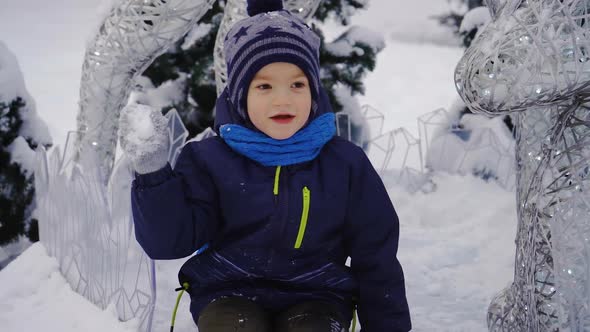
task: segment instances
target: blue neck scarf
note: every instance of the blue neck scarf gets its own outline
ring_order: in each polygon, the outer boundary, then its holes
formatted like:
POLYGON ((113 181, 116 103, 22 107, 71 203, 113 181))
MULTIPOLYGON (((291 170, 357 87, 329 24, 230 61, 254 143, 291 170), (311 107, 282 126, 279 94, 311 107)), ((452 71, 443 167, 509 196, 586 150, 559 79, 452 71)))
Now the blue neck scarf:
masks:
POLYGON ((222 139, 235 151, 266 166, 285 166, 300 163, 314 159, 319 153, 321 149, 336 133, 335 122, 335 117, 333 113, 329 112, 319 116, 305 127, 287 139, 281 140, 274 139, 258 131, 252 130, 237 124, 225 124, 220 126, 219 133, 222 139))

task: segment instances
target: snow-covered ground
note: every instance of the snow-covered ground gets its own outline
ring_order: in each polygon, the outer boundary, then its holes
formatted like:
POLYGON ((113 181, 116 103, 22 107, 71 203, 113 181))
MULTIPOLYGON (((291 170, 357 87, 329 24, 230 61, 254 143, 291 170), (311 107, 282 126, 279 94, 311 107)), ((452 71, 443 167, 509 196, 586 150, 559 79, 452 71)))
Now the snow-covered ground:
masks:
MULTIPOLYGON (((410 194, 396 185, 392 174, 384 174, 384 180, 400 217, 401 233, 399 254, 406 276, 408 297, 415 331, 484 331, 487 306, 492 296, 512 280, 516 215, 514 193, 477 178, 437 174, 433 179, 437 190, 428 194, 420 193, 410 194)), ((386 117, 385 130, 404 126, 417 136, 416 117, 440 107, 449 107, 456 99, 453 81, 453 69, 463 51, 454 45, 449 33, 427 17, 445 10, 446 0, 371 0, 369 9, 355 17, 352 23, 362 25, 384 34, 387 46, 379 55, 376 70, 366 78, 367 94, 359 99, 382 111, 386 117)), ((58 0, 49 2, 37 0, 22 0, 0 3, 0 39, 18 58, 28 91, 35 100, 39 116, 45 120, 55 143, 63 145, 68 130, 74 130, 83 52, 88 35, 94 27, 101 0, 58 0)), ((134 331, 133 323, 119 323, 111 310, 100 310, 72 291, 59 273, 56 261, 47 256, 42 244, 35 244, 0 272, 0 330, 7 332, 44 330, 61 332, 96 331, 134 331)), ((154 331, 167 330, 175 298, 176 276, 181 261, 166 261, 157 263, 158 283, 158 303, 154 320, 154 331)), ((193 325, 188 310, 188 298, 183 298, 177 318, 177 331, 190 331, 193 325)), ((328 37, 337 35, 338 30, 334 28, 325 33, 328 37)))
POLYGON ((76 331, 95 332, 102 332, 107 331, 114 332, 133 331, 133 322, 122 323, 118 321, 116 313, 111 310, 101 310, 73 291, 59 271, 57 260, 48 256, 42 244, 36 243, 29 248, 17 259, 9 264, 0 274, 0 325, 3 331, 50 331, 71 332, 76 331))

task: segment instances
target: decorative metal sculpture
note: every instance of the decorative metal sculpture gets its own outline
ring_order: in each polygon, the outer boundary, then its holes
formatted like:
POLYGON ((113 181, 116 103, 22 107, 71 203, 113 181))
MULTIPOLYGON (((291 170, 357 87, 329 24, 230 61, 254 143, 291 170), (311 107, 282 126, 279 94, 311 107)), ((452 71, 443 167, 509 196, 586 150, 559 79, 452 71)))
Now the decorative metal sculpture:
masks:
MULTIPOLYGON (((247 17, 246 4, 246 0, 228 0, 225 6, 224 15, 217 34, 214 50, 214 64, 216 79, 217 94, 220 95, 225 87, 227 79, 227 69, 223 50, 225 38, 232 26, 238 21, 247 17)), ((317 9, 321 0, 283 0, 284 8, 297 15, 304 20, 310 19, 317 9)))
POLYGON ((500 1, 488 0, 488 5, 494 19, 483 31, 458 64, 455 75, 458 92, 471 110, 491 115, 514 113, 516 117, 517 197, 518 219, 514 283, 492 301, 488 314, 488 325, 491 331, 590 331, 590 113, 588 106, 590 75, 590 0, 514 0, 500 1))
POLYGON ((86 51, 83 65, 78 116, 77 120, 80 136, 77 142, 76 161, 88 164, 100 162, 100 176, 105 183, 110 174, 115 157, 119 112, 126 103, 136 76, 140 75, 157 57, 164 52, 177 40, 187 33, 191 28, 210 8, 214 0, 118 0, 100 27, 97 35, 86 51))
POLYGON ((150 331, 154 303, 155 286, 153 265, 135 241, 129 213, 130 200, 129 193, 132 175, 124 160, 118 163, 107 187, 97 175, 97 173, 74 164, 70 170, 64 170, 57 146, 49 155, 49 159, 42 148, 38 152, 38 168, 35 173, 37 204, 36 213, 42 221, 39 225, 40 237, 49 254, 58 260, 61 273, 74 290, 102 309, 106 308, 110 303, 114 304, 120 319, 125 321, 133 318, 138 319, 140 331, 150 331))
POLYGON ((224 47, 224 42, 228 32, 235 23, 240 20, 247 17, 246 4, 246 0, 228 0, 224 11, 224 15, 217 34, 214 49, 214 64, 216 81, 217 95, 221 94, 226 85, 227 79, 227 67, 225 62, 224 47))
MULTIPOLYGON (((69 140, 74 132, 70 132, 63 157, 56 146, 47 155, 41 147, 37 152, 38 159, 35 174, 36 200, 37 205, 36 216, 42 221, 39 225, 40 237, 49 254, 58 260, 61 272, 74 290, 102 309, 111 304, 115 305, 119 319, 126 321, 134 318, 139 321, 139 331, 150 331, 156 296, 154 263, 145 254, 135 239, 130 206, 130 195, 132 176, 131 167, 124 156, 117 161, 108 184, 104 184, 98 172, 99 164, 83 166, 67 159, 75 154, 69 140)), ((174 165, 188 133, 176 111, 172 110, 166 114, 169 122, 170 142, 169 162, 174 165)))

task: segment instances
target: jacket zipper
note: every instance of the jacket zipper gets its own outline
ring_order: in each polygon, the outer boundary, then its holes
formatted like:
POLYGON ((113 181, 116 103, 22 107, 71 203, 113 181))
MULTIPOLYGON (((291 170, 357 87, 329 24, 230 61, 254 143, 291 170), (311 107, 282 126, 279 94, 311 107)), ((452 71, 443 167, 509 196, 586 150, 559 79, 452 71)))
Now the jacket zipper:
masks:
POLYGON ((279 187, 279 180, 280 176, 281 166, 277 166, 275 173, 274 185, 273 189, 274 199, 275 205, 278 201, 279 187))
POLYGON ((308 219, 310 203, 310 199, 311 193, 309 189, 305 186, 302 191, 303 199, 303 206, 300 223, 299 229, 296 241, 294 247, 295 249, 299 249, 301 246, 305 232, 308 219))
MULTIPOLYGON (((275 229, 273 236, 277 241, 280 241, 280 236, 282 232, 282 228, 284 228, 280 226, 285 223, 283 214, 287 207, 281 208, 279 204, 283 201, 287 204, 287 196, 285 191, 283 191, 284 197, 281 198, 281 202, 279 202, 279 198, 280 188, 279 189, 280 180, 281 166, 277 166, 276 168, 273 188, 274 204, 277 209, 277 215, 275 221, 278 224, 274 225, 275 229)), ((267 263, 267 268, 271 268, 275 253, 276 249, 275 248, 279 243, 273 245, 270 249, 269 256, 267 263)))

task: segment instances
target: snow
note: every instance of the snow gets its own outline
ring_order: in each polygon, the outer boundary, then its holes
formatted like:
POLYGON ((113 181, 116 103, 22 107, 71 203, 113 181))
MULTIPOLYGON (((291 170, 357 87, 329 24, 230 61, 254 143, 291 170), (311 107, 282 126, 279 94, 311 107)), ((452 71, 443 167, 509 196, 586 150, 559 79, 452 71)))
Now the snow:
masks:
POLYGON ((114 332, 127 332, 134 331, 134 322, 120 323, 112 310, 102 311, 72 290, 59 271, 57 261, 53 258, 48 256, 44 247, 39 243, 35 243, 17 259, 10 263, 0 274, 0 320, 3 331, 55 331, 66 332, 70 331, 101 332, 107 331, 114 332))
POLYGON ((11 157, 11 162, 19 164, 24 172, 27 176, 31 175, 34 171, 35 167, 35 152, 31 149, 26 141, 22 136, 19 136, 7 147, 11 157))
POLYGON ((158 109, 174 104, 180 103, 182 99, 181 87, 187 79, 187 75, 184 73, 179 73, 179 77, 173 80, 169 80, 163 83, 159 87, 155 88, 149 78, 140 75, 137 80, 137 89, 131 92, 129 103, 139 103, 151 106, 158 109))
POLYGON ((381 51, 385 46, 385 42, 382 35, 364 27, 354 26, 341 38, 339 38, 333 42, 325 45, 325 49, 332 54, 336 56, 348 56, 353 53, 362 56, 364 52, 360 47, 354 46, 359 43, 369 46, 375 53, 381 51))
POLYGON ((18 65, 18 61, 14 54, 10 51, 5 43, 0 40, 0 101, 9 102, 20 96, 28 102, 29 102, 31 98, 26 90, 22 74, 18 65))
MULTIPOLYGON (((516 222, 515 192, 504 189, 497 184, 473 177, 436 173, 432 180, 435 190, 427 194, 419 191, 411 195, 398 184, 396 173, 385 173, 383 178, 400 218, 401 230, 399 257, 405 272, 407 293, 415 331, 485 331, 485 315, 490 299, 513 279, 516 222)), ((351 23, 381 33, 387 46, 378 54, 376 70, 365 78, 366 95, 359 98, 361 104, 367 103, 385 114, 384 131, 405 127, 418 138, 417 117, 441 107, 457 106, 453 70, 463 52, 451 31, 441 27, 430 17, 448 11, 447 2, 439 0, 371 0, 368 11, 359 11, 351 23)), ((101 0, 58 0, 51 2, 23 0, 2 3, 0 13, 0 37, 17 57, 28 89, 36 101, 38 115, 48 123, 54 142, 63 146, 68 131, 75 129, 80 73, 85 44, 94 26, 101 0)), ((3 332, 32 331, 42 330, 66 332, 93 331, 134 331, 133 323, 120 323, 110 309, 100 310, 72 291, 58 271, 57 262, 46 254, 42 244, 35 244, 0 272, 0 325, 3 332)), ((176 298, 177 272, 183 260, 156 262, 158 298, 153 331, 168 330, 172 309, 176 298)), ((176 331, 195 330, 188 309, 189 300, 186 295, 181 302, 177 317, 176 331)), ((332 26, 325 32, 327 40, 335 39, 343 30, 332 26)), ((469 124, 484 126, 483 121, 469 124)))
POLYGON ((0 102, 9 103, 18 97, 22 98, 25 103, 25 107, 20 112, 21 118, 23 122, 18 135, 33 139, 34 143, 47 144, 51 143, 51 138, 49 132, 45 123, 41 120, 36 112, 34 100, 27 91, 17 58, 0 38, 0 102))
POLYGON ((377 55, 377 65, 375 70, 367 75, 365 80, 366 92, 364 96, 359 96, 360 104, 368 104, 385 114, 384 132, 400 127, 406 128, 418 138, 417 117, 442 107, 446 108, 453 103, 457 95, 454 85, 453 70, 464 51, 459 48, 426 44, 409 44, 397 41, 387 41, 387 47, 377 55))
POLYGON ((185 38, 181 47, 182 50, 187 50, 191 48, 198 40, 207 35, 212 28, 213 28, 213 24, 208 24, 199 24, 194 26, 189 32, 186 38, 185 38))
POLYGON ((130 126, 130 131, 126 137, 133 146, 140 146, 151 138, 155 133, 155 128, 153 123, 151 117, 152 108, 148 106, 139 104, 134 104, 126 107, 137 109, 131 112, 127 112, 130 126))
POLYGON ((512 134, 503 121, 503 117, 490 118, 479 114, 465 114, 457 124, 461 127, 452 133, 446 132, 435 133, 436 138, 430 144, 426 162, 429 167, 436 171, 445 171, 457 174, 471 174, 476 173, 488 178, 495 178, 497 182, 507 189, 513 190, 515 186, 515 141, 512 134))
POLYGON ((121 137, 121 145, 124 147, 128 157, 134 162, 135 170, 140 173, 147 173, 152 172, 160 168, 166 164, 169 141, 167 131, 168 119, 161 114, 159 110, 147 105, 137 104, 129 104, 121 111, 121 120, 119 130, 117 134, 121 137))
MULTIPOLYGON (((23 252, 32 244, 30 240, 25 236, 19 236, 19 238, 15 241, 0 247, 0 270, 2 269, 23 252)), ((0 225, 2 224, 0 219, 0 225)))
POLYGON ((470 176, 461 177, 442 174, 437 174, 433 179, 436 185, 436 191, 426 194, 419 192, 413 195, 390 184, 395 180, 385 175, 384 179, 400 220, 400 242, 398 257, 404 269, 408 299, 415 331, 486 331, 485 319, 487 308, 492 297, 512 280, 514 253, 514 235, 516 231, 516 213, 514 193, 506 191, 498 185, 470 176))
POLYGON ((362 139, 365 140, 370 138, 370 132, 368 132, 370 129, 366 121, 361 112, 361 106, 356 98, 352 96, 350 88, 341 84, 336 86, 334 92, 336 97, 338 101, 342 106, 341 112, 348 115, 348 119, 352 122, 351 123, 357 126, 362 126, 364 131, 362 139))
MULTIPOLYGON (((357 12, 351 19, 351 24, 365 27, 374 31, 381 32, 386 39, 389 47, 391 47, 390 41, 395 41, 416 44, 430 44, 446 46, 459 46, 460 42, 453 34, 451 29, 442 28, 435 17, 451 11, 449 5, 446 0, 414 0, 410 1, 396 0, 370 0, 368 3, 368 9, 357 12)), ((327 34, 325 36, 333 38, 336 36, 327 34)))
POLYGON ((479 28, 492 20, 490 13, 487 7, 481 6, 472 9, 466 13, 459 29, 460 32, 468 32, 475 28, 479 28))
MULTIPOLYGON (((417 117, 442 107, 446 108, 452 105, 457 97, 454 80, 454 69, 463 53, 463 49, 459 47, 460 43, 451 30, 441 26, 433 17, 450 11, 446 1, 436 0, 416 0, 410 1, 394 0, 371 0, 367 10, 360 11, 352 17, 351 24, 361 26, 370 31, 376 31, 383 35, 386 46, 377 56, 376 69, 367 75, 364 81, 366 88, 365 96, 358 96, 361 104, 368 104, 385 114, 384 133, 402 126, 418 138, 417 117)), ((326 40, 333 40, 346 30, 332 22, 327 22, 325 33, 326 40)))

